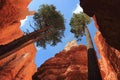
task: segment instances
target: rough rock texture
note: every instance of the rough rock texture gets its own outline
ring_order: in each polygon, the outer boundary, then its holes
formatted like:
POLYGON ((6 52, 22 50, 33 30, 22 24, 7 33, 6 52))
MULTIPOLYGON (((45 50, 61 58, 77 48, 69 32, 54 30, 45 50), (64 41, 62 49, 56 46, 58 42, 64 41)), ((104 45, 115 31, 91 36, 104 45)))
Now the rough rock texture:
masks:
POLYGON ((120 0, 80 0, 80 4, 83 8, 83 11, 88 14, 88 15, 92 17, 94 16, 96 19, 98 26, 99 24, 99 29, 102 34, 102 35, 105 39, 106 42, 111 46, 119 50, 120 50, 120 36, 119 38, 120 32, 119 26, 120 20, 120 8, 119 10, 120 4, 120 0))
POLYGON ((97 47, 99 51, 101 57, 100 61, 99 61, 102 74, 103 80, 120 80, 120 52, 117 50, 109 46, 105 41, 100 32, 97 32, 95 37, 95 41, 97 45, 97 47))
MULTIPOLYGON (((23 33, 20 29, 20 20, 25 18, 28 14, 29 15, 33 13, 29 12, 27 7, 28 5, 31 1, 32 0, 0 0, 0 45, 3 45, 8 43, 22 36, 23 34, 23 33)), ((14 54, 8 57, 1 60, 0 61, 0 80, 30 80, 33 78, 31 78, 34 73, 36 70, 36 66, 34 62, 34 61, 36 50, 34 46, 34 44, 31 44, 21 49, 14 54)))
POLYGON ((99 62, 100 62, 101 71, 103 79, 104 80, 120 80, 120 51, 119 53, 120 49, 120 36, 119 38, 120 32, 119 28, 120 18, 120 10, 119 8, 120 4, 120 0, 115 0, 117 1, 111 0, 98 0, 100 1, 96 0, 80 0, 80 4, 83 8, 84 12, 88 14, 89 16, 93 17, 94 21, 95 21, 95 25, 99 31, 96 33, 95 40, 96 44, 100 54, 101 58, 99 62))
POLYGON ((88 80, 87 61, 87 50, 85 46, 83 45, 79 45, 81 46, 75 46, 71 47, 71 49, 67 51, 65 50, 64 50, 59 53, 54 56, 56 57, 51 58, 44 63, 44 64, 39 67, 37 72, 34 74, 33 79, 34 80, 88 80))
POLYGON ((31 1, 32 0, 27 0, 23 1, 19 0, 0 0, 0 36, 1 34, 0 39, 0 44, 5 44, 10 42, 11 41, 12 41, 17 38, 23 35, 22 31, 19 29, 21 23, 20 22, 21 19, 23 19, 28 15, 33 14, 33 11, 29 12, 27 7, 28 5, 31 1), (13 37, 10 37, 11 36, 13 37))

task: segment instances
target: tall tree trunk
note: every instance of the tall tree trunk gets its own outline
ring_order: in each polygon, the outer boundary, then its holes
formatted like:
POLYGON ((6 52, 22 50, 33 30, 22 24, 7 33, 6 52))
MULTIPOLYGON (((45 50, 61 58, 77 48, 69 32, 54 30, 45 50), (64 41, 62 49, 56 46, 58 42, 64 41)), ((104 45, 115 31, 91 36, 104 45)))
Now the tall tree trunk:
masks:
POLYGON ((100 70, 98 64, 98 62, 95 50, 94 49, 94 48, 90 34, 88 29, 86 25, 84 28, 85 29, 86 39, 87 44, 88 56, 88 80, 102 80, 101 73, 100 75, 100 70))
MULTIPOLYGON (((32 43, 36 41, 45 36, 46 35, 42 35, 39 33, 43 33, 51 27, 45 27, 47 28, 37 30, 28 34, 21 37, 5 45, 1 45, 0 48, 0 60, 12 54, 14 54, 14 52, 32 43)), ((49 31, 48 33, 50 33, 49 31)))

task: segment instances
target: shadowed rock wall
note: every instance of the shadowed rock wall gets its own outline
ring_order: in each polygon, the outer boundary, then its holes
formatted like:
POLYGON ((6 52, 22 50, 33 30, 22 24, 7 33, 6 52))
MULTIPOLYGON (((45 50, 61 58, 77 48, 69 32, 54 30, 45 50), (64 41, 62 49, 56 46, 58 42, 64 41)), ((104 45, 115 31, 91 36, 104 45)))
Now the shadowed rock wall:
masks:
POLYGON ((100 31, 105 40, 108 44, 116 49, 120 50, 120 36, 119 38, 120 32, 120 28, 119 30, 120 26, 119 27, 120 19, 120 8, 119 10, 120 4, 120 0, 98 0, 100 1, 96 0, 80 0, 80 4, 82 7, 84 12, 88 14, 88 15, 92 17, 94 16, 96 19, 96 23, 98 24, 99 28, 100 31))
POLYGON ((101 71, 103 79, 104 80, 120 80, 120 51, 119 53, 120 49, 120 36, 119 38, 120 32, 119 26, 120 20, 119 21, 120 17, 120 10, 119 8, 120 4, 120 0, 115 0, 117 1, 111 0, 80 0, 80 4, 83 8, 83 11, 89 15, 91 18, 92 16, 95 22, 95 26, 97 27, 98 31, 96 34, 95 39, 96 44, 99 51, 101 57, 99 61, 100 63, 101 71))

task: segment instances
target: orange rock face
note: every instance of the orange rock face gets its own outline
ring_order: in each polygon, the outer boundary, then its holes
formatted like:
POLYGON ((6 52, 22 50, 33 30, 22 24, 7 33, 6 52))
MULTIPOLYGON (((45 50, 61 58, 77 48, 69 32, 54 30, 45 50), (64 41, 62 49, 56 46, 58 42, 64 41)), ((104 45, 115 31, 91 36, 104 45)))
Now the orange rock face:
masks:
MULTIPOLYGON (((31 1, 32 0, 0 0, 0 36, 1 34, 0 39, 0 45, 3 45, 8 43, 22 36, 23 34, 23 33, 20 29, 20 20, 25 18, 26 16, 31 14, 31 12, 29 12, 27 7, 28 5, 31 1)), ((33 78, 31 78, 34 73, 36 70, 36 66, 34 62, 35 55, 36 51, 34 44, 31 44, 21 49, 14 54, 1 60, 0 61, 0 80, 30 80, 33 78)))
POLYGON ((38 68, 38 70, 35 74, 34 73, 33 80, 88 80, 88 76, 86 75, 88 75, 87 60, 87 50, 86 46, 82 45, 78 46, 75 46, 71 47, 71 49, 67 51, 68 50, 64 50, 59 53, 55 55, 56 56, 46 61, 42 66, 38 68))
MULTIPOLYGON (((97 47, 99 51, 101 57, 99 61, 100 65, 101 72, 102 74, 103 80, 118 80, 117 77, 117 75, 114 69, 112 64, 110 63, 113 61, 109 60, 109 58, 110 56, 108 55, 114 55, 114 53, 112 53, 111 49, 106 43, 100 32, 97 32, 95 37, 95 41, 97 45, 97 47)), ((114 59, 116 58, 115 56, 114 59)))
MULTIPOLYGON (((96 35, 95 36, 95 41, 99 52, 101 57, 99 61, 101 71, 103 80, 120 80, 120 52, 116 49, 112 47, 105 42, 105 40, 102 35, 100 31, 97 31, 96 35)), ((97 23, 95 16, 94 15, 93 19, 94 17, 95 25, 98 29, 100 27, 98 26, 97 23)))

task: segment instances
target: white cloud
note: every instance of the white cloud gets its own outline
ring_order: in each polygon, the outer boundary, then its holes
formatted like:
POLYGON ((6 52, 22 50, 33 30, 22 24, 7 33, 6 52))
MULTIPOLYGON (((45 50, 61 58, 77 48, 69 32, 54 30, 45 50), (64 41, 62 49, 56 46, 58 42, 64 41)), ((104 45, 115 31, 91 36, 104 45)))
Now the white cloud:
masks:
POLYGON ((77 6, 75 10, 74 9, 73 13, 78 13, 83 12, 82 6, 81 8, 79 4, 77 4, 77 6))
POLYGON ((22 20, 20 20, 21 24, 22 27, 25 23, 28 17, 27 15, 26 18, 22 20))

